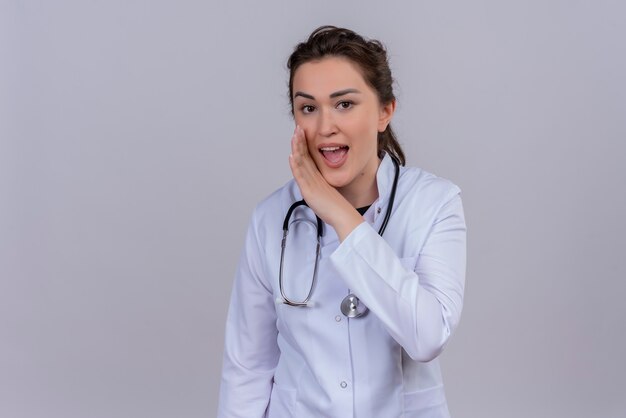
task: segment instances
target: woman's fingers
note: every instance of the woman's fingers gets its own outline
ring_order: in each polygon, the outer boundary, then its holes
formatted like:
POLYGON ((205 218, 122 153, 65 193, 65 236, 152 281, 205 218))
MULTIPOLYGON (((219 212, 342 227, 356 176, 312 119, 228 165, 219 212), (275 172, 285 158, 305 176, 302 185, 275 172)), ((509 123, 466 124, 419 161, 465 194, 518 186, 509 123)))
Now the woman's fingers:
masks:
POLYGON ((309 162, 306 160, 311 160, 310 154, 309 154, 304 131, 298 125, 294 132, 292 139, 292 154, 296 163, 300 165, 309 162))
POLYGON ((298 126, 297 126, 294 132, 291 145, 292 151, 290 158, 290 165, 295 178, 301 186, 300 182, 303 181, 307 182, 313 179, 318 179, 322 176, 309 153, 306 141, 304 130, 298 126))

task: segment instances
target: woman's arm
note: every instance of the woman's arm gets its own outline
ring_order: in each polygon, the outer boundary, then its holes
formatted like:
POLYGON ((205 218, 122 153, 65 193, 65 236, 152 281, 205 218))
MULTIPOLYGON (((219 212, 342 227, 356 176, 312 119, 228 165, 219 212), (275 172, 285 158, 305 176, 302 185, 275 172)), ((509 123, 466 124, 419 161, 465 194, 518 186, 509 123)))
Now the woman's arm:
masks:
POLYGON ((340 246, 331 257, 334 266, 348 286, 383 323, 392 337, 398 342, 413 359, 426 362, 436 357, 442 350, 459 320, 462 307, 465 277, 466 253, 466 227, 459 189, 455 186, 451 188, 447 201, 443 201, 419 255, 415 266, 405 267, 393 250, 341 195, 338 191, 327 183, 317 168, 308 151, 304 132, 297 127, 292 138, 292 152, 290 156, 290 168, 306 202, 319 217, 334 228, 341 242, 340 246))
POLYGON ((331 261, 347 285, 383 323, 392 337, 400 344, 412 359, 427 362, 439 355, 459 321, 463 303, 466 261, 466 227, 460 195, 456 193, 439 211, 414 266, 405 266, 384 239, 368 224, 361 224, 343 241, 331 257, 331 261))
POLYGON ((279 356, 277 341, 276 316, 274 301, 271 289, 262 274, 262 255, 257 235, 257 222, 254 214, 247 232, 244 246, 235 277, 227 320, 222 375, 218 413, 218 418, 260 418, 264 416, 270 397, 274 372, 279 356))

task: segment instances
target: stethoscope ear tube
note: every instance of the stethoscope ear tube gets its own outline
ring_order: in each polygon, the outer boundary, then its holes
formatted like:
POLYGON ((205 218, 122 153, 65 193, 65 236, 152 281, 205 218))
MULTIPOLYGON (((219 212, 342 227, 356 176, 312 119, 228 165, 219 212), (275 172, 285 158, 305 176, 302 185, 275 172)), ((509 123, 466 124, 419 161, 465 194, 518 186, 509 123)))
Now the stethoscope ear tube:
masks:
POLYGON ((395 168, 395 174, 390 195, 387 209, 382 223, 378 233, 381 237, 382 236, 387 226, 392 210, 394 201, 395 201, 395 197, 397 186, 399 179, 399 162, 394 157, 390 157, 393 163, 395 168))

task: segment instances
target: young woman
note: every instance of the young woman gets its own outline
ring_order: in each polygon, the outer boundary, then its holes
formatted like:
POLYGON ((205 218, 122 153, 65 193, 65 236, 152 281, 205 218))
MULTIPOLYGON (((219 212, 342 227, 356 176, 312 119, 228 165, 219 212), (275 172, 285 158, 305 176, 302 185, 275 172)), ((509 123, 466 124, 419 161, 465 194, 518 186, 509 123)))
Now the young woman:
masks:
POLYGON ((386 51, 378 41, 368 40, 347 29, 326 26, 316 29, 304 43, 298 44, 289 59, 289 93, 295 124, 289 160, 294 179, 261 202, 253 213, 236 275, 227 322, 219 414, 221 418, 288 417, 355 417, 359 418, 420 417, 436 418, 449 416, 437 358, 458 323, 462 307, 465 275, 466 229, 459 188, 451 182, 417 168, 404 168, 405 158, 390 126, 396 105, 386 51))

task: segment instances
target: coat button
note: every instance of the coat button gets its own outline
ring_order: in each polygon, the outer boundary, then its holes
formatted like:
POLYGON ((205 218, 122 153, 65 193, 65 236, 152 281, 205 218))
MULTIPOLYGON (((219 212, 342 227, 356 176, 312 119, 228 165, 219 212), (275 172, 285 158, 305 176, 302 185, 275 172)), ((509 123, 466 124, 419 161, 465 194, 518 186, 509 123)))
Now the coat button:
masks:
POLYGON ((347 387, 347 383, 344 381, 343 380, 340 384, 341 388, 345 389, 347 387))
POLYGON ((377 213, 380 214, 382 209, 380 208, 382 207, 378 207, 377 209, 377 213))
POLYGON ((341 316, 337 315, 336 317, 335 315, 335 320, 336 322, 340 322, 342 320, 341 316))

